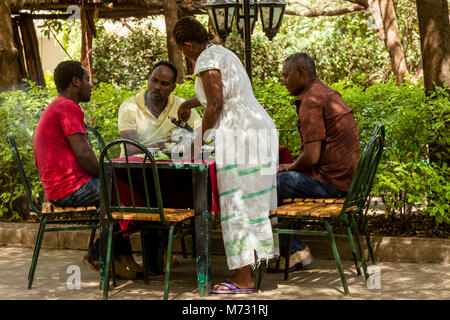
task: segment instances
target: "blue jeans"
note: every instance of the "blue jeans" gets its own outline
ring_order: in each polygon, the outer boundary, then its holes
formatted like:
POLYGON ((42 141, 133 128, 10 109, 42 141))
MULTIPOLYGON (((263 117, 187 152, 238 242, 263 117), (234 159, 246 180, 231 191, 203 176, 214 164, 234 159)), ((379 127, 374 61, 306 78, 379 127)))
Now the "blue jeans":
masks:
MULTIPOLYGON (((65 197, 51 202, 56 206, 66 207, 87 206, 99 206, 100 194, 100 179, 97 177, 93 177, 77 190, 65 197)), ((131 244, 128 237, 125 238, 116 236, 114 244, 116 253, 119 254, 130 255, 132 252, 131 244)), ((98 260, 99 254, 99 237, 88 249, 88 255, 98 260)), ((114 227, 116 232, 118 228, 114 227)))
MULTIPOLYGON (((278 203, 281 204, 283 199, 290 198, 341 198, 346 196, 347 192, 336 189, 320 181, 314 179, 298 171, 288 171, 286 172, 281 172, 277 174, 277 185, 278 203)), ((290 254, 294 253, 294 252, 303 250, 305 246, 299 235, 293 235, 291 241, 291 247, 290 254)), ((280 252, 284 257, 288 244, 288 235, 283 235, 281 234, 279 238, 280 242, 280 252)))
POLYGON ((92 177, 92 178, 77 190, 71 194, 63 198, 51 202, 56 206, 63 207, 89 206, 98 206, 100 197, 100 179, 96 177, 92 177))

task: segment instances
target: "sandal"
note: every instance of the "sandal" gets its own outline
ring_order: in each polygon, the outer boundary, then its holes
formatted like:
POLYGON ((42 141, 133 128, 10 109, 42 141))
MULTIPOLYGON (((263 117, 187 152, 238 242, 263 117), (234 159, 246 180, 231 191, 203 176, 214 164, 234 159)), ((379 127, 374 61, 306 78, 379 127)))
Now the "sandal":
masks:
POLYGON ((221 285, 225 286, 229 288, 229 290, 223 290, 211 289, 210 291, 211 293, 224 294, 243 293, 250 293, 255 292, 255 288, 238 288, 237 286, 230 282, 223 282, 218 284, 221 285))

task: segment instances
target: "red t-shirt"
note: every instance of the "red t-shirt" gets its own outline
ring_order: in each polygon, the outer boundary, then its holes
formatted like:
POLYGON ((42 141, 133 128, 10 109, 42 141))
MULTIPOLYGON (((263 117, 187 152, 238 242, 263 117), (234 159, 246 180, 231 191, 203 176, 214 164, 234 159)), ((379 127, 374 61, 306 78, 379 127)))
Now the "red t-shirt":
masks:
POLYGON ((35 132, 34 143, 35 165, 39 172, 39 176, 48 199, 51 200, 57 200, 66 196, 76 191, 83 185, 90 180, 91 176, 85 171, 77 160, 66 137, 72 134, 78 133, 82 133, 87 137, 86 127, 84 121, 84 114, 79 105, 74 101, 66 98, 62 96, 58 96, 53 102, 51 102, 42 115, 35 132))

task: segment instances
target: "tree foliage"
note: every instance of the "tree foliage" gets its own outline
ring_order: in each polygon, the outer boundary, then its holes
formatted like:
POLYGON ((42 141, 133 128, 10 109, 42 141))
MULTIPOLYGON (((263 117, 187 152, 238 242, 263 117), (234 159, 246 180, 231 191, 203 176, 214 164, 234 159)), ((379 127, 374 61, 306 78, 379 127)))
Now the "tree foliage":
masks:
POLYGON ((94 44, 93 50, 94 72, 94 84, 96 85, 101 82, 122 84, 132 88, 138 87, 147 80, 151 69, 154 64, 159 61, 168 59, 166 44, 166 38, 161 34, 157 28, 152 27, 151 22, 144 26, 139 26, 127 36, 106 33, 104 28, 99 28, 99 35, 94 44))

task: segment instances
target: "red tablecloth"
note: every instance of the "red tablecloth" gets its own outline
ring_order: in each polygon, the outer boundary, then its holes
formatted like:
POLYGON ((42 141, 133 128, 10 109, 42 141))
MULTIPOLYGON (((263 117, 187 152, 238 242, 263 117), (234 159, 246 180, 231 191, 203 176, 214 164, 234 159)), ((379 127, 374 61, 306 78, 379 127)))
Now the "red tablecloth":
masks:
POLYGON ((294 162, 293 158, 290 152, 287 147, 279 147, 279 164, 292 163, 294 162))
MULTIPOLYGON (((209 171, 212 195, 212 199, 211 212, 219 212, 220 210, 217 182, 216 167, 215 162, 212 158, 207 160, 200 160, 191 162, 177 161, 172 161, 175 163, 207 163, 209 166, 209 171)), ((120 197, 120 201, 122 206, 130 205, 131 201, 131 196, 128 183, 125 180, 117 179, 120 197)), ((119 220, 119 224, 122 230, 132 227, 136 225, 134 221, 130 220, 119 220)), ((145 206, 145 199, 140 195, 136 192, 134 192, 134 198, 136 206, 145 206)), ((142 162, 144 158, 133 156, 128 157, 128 162, 142 162)), ((120 158, 118 159, 113 159, 113 161, 126 161, 125 158, 120 158)), ((168 160, 163 161, 157 161, 157 163, 162 163, 173 162, 168 160)), ((113 202, 116 202, 115 194, 113 191, 113 202)), ((128 236, 130 234, 124 234, 124 236, 128 236)))

